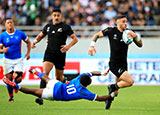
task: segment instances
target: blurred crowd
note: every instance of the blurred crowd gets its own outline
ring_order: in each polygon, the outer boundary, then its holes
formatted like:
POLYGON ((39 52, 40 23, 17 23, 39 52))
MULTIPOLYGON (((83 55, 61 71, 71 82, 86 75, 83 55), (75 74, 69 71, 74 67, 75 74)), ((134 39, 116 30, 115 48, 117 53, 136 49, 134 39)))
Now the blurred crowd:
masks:
POLYGON ((6 17, 12 17, 16 25, 42 25, 51 22, 51 17, 50 15, 55 8, 60 8, 63 14, 64 18, 63 18, 66 23, 70 25, 87 25, 91 26, 94 25, 95 26, 99 25, 103 27, 101 28, 108 26, 113 26, 115 21, 116 17, 123 14, 127 16, 129 21, 129 25, 139 26, 150 25, 160 25, 160 0, 0 0, 0 23, 2 26, 3 19, 6 17))

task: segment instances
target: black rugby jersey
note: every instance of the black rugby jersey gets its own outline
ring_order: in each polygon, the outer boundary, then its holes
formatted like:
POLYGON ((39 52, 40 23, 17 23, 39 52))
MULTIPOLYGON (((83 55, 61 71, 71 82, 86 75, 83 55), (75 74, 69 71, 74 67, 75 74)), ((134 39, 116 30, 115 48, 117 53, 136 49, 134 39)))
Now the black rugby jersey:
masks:
POLYGON ((47 49, 45 49, 49 52, 60 52, 61 46, 61 45, 65 45, 66 43, 67 37, 73 34, 73 31, 70 26, 62 22, 60 23, 55 25, 51 24, 47 24, 43 29, 42 32, 44 35, 48 35, 47 49))
POLYGON ((103 30, 102 31, 102 32, 104 36, 108 36, 110 45, 110 62, 125 62, 126 64, 127 60, 127 55, 128 49, 128 45, 123 42, 122 37, 123 32, 121 32, 116 28, 118 27, 109 27, 103 30))

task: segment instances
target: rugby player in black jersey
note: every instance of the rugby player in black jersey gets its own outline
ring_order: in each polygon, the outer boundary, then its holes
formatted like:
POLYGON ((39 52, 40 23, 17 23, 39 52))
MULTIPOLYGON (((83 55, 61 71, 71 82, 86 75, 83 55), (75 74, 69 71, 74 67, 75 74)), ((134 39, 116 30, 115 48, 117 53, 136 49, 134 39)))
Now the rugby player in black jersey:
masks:
MULTIPOLYGON (((92 38, 88 53, 88 54, 92 56, 95 54, 96 50, 94 46, 94 45, 98 38, 105 37, 103 36, 108 36, 109 40, 110 48, 110 57, 109 66, 110 70, 116 77, 115 81, 117 82, 114 84, 108 85, 109 94, 110 94, 114 91, 120 89, 120 88, 129 87, 133 85, 134 81, 131 75, 128 73, 127 68, 127 59, 128 45, 123 42, 122 37, 123 31, 127 29, 127 17, 123 15, 122 16, 118 16, 116 20, 116 27, 109 27, 95 34, 92 38)), ((142 47, 142 41, 140 37, 135 33, 132 31, 128 33, 133 39, 133 41, 138 47, 142 47)), ((106 100, 106 109, 110 109, 111 104, 113 100, 113 98, 109 100, 106 100)))
MULTIPOLYGON (((65 64, 66 52, 74 45, 78 42, 78 40, 76 36, 70 26, 62 22, 62 17, 61 10, 59 9, 54 9, 52 15, 51 14, 52 19, 52 23, 50 24, 45 25, 45 26, 40 34, 36 36, 35 40, 32 42, 31 47, 34 48, 35 48, 35 45, 39 42, 47 35, 48 35, 48 42, 47 47, 45 51, 43 62, 43 73, 44 73, 48 76, 54 65, 55 67, 55 76, 57 80, 64 82, 64 78, 63 73, 65 64), (68 36, 69 36, 73 39, 72 40, 69 44, 66 44, 66 41, 68 36)), ((40 88, 45 88, 46 86, 46 85, 45 81, 41 80, 40 88)), ((43 100, 39 98, 39 100, 37 97, 36 102, 40 104, 40 105, 43 104, 43 100)))

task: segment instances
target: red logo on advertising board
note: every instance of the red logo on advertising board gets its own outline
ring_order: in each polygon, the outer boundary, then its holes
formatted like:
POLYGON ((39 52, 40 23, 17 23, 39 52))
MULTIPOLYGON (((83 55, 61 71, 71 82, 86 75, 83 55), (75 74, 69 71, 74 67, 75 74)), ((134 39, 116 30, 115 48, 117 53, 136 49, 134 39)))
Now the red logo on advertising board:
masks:
MULTIPOLYGON (((25 67, 25 70, 23 74, 23 78, 21 79, 25 79, 27 76, 29 80, 39 80, 39 78, 27 71, 32 68, 33 69, 39 70, 39 72, 43 72, 43 70, 42 66, 30 66, 28 70, 28 68, 26 69, 25 67)), ((65 70, 76 70, 79 74, 80 72, 80 62, 66 62, 65 66, 65 70)), ((0 80, 2 80, 4 76, 3 73, 3 68, 4 67, 0 66, 0 80)))

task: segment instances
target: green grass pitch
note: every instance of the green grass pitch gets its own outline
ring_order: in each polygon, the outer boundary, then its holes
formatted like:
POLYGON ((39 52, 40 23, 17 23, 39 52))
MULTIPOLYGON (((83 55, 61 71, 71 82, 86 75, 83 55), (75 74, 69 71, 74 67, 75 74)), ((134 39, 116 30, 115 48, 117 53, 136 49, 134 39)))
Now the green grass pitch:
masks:
MULTIPOLYGON (((44 100, 44 105, 39 105, 34 102, 36 97, 18 92, 18 94, 14 94, 15 102, 11 103, 8 103, 8 101, 9 95, 8 97, 6 86, 2 85, 1 87, 0 85, 0 115, 160 115, 160 86, 133 86, 129 88, 120 89, 118 97, 116 97, 114 101, 110 110, 106 110, 104 109, 105 105, 104 102, 93 102, 85 100, 80 100, 67 102, 55 101, 50 101, 44 100)), ((88 88, 93 92, 94 92, 100 95, 108 94, 108 92, 106 86, 89 86, 88 88)), ((23 86, 26 87, 33 88, 37 88, 40 86, 23 86)))

